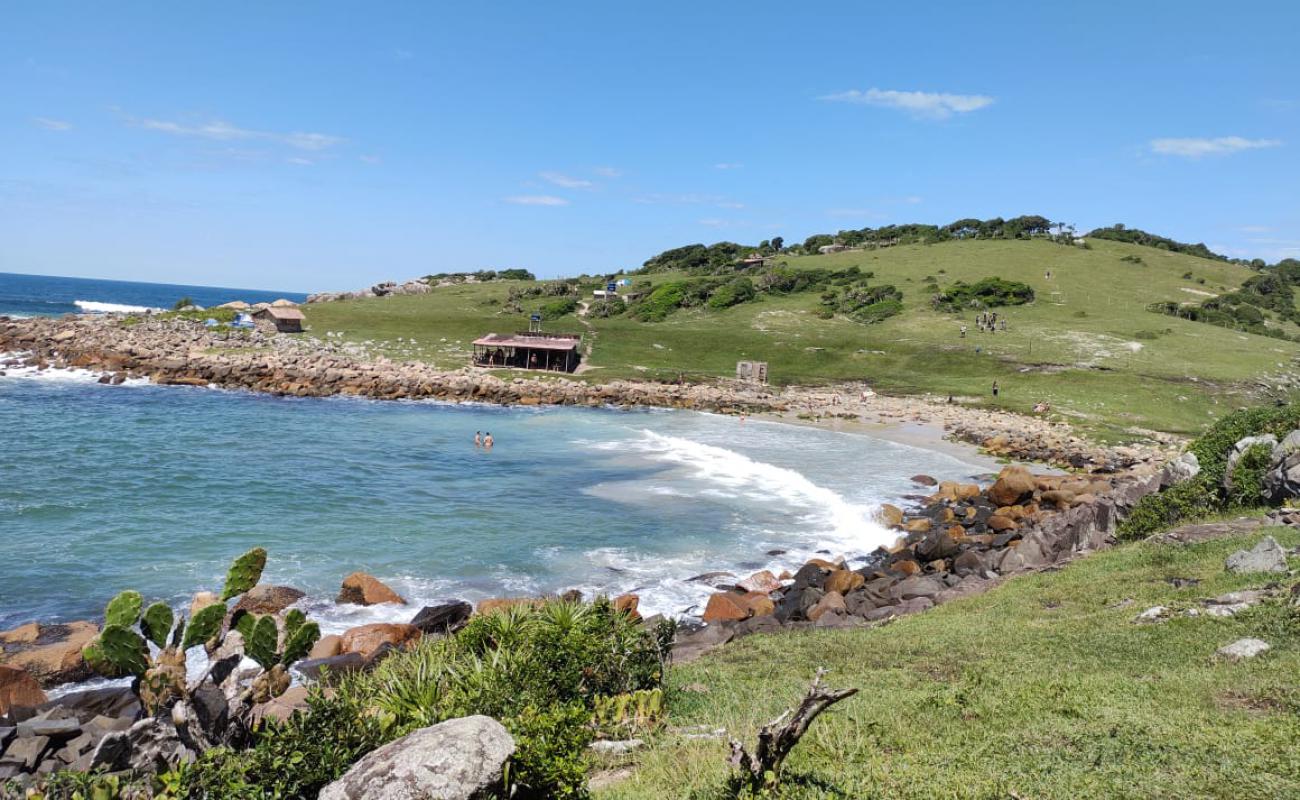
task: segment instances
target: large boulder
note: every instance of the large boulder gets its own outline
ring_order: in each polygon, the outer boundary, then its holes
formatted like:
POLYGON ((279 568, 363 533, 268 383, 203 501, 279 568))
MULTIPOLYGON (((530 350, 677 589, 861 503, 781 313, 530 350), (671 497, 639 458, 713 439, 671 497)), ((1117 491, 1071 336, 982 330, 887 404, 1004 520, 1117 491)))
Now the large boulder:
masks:
POLYGON ((394 623, 374 623, 349 629, 341 636, 340 649, 341 654, 356 653, 367 656, 386 644, 396 647, 402 647, 421 638, 421 631, 413 625, 394 623))
MULTIPOLYGON (((1300 452, 1292 452, 1284 455, 1274 463, 1270 470, 1265 474, 1263 490, 1270 500, 1277 505, 1300 496, 1300 452)), ((1286 441, 1290 441, 1290 434, 1286 441)))
POLYGON ((406 601, 389 587, 374 577, 364 572, 354 572, 344 579, 337 599, 338 603, 350 603, 367 606, 383 603, 393 603, 405 605, 406 601))
POLYGON ((466 623, 473 612, 473 607, 467 602, 457 600, 435 606, 426 606, 412 619, 411 624, 427 635, 437 635, 456 631, 466 623))
POLYGON ((1266 536, 1250 550, 1240 550, 1232 554, 1226 559, 1225 566, 1228 571, 1234 573, 1284 573, 1288 570, 1285 551, 1272 536, 1266 536))
POLYGON ((1188 451, 1165 464, 1160 473, 1160 486, 1165 488, 1182 483, 1195 477, 1200 471, 1199 461, 1195 453, 1188 451))
POLYGON ((11 708, 18 707, 33 708, 46 702, 47 698, 36 679, 23 669, 7 666, 0 666, 0 716, 7 714, 11 708))
POLYGON ((500 785, 505 763, 515 751, 515 741, 500 723, 486 716, 471 716, 416 730, 364 756, 341 778, 325 787, 319 794, 319 800, 475 800, 500 785))
POLYGON ((82 650, 99 632, 98 626, 88 621, 76 621, 65 624, 51 625, 28 624, 10 631, 0 632, 0 664, 25 670, 35 678, 42 687, 49 687, 65 683, 83 681, 93 676, 82 657, 82 650))
POLYGON ((1012 465, 1004 468, 993 485, 986 491, 987 497, 999 506, 1013 506, 1032 497, 1037 485, 1035 477, 1025 468, 1012 465))
POLYGON ((305 596, 304 592, 293 587, 264 584, 258 584, 242 595, 235 607, 234 611, 246 611, 257 615, 276 614, 291 606, 305 596))

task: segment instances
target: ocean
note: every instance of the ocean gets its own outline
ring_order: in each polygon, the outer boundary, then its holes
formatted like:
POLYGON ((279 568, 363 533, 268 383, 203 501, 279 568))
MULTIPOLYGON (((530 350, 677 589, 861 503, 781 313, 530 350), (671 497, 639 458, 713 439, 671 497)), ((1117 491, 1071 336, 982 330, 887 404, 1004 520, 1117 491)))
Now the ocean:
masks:
MULTIPOLYGON (((895 537, 873 520, 880 502, 904 503, 915 473, 966 480, 988 471, 988 462, 860 434, 687 411, 495 407, 489 405, 277 397, 206 388, 156 386, 138 379, 117 387, 98 384, 92 373, 9 368, 0 381, 0 630, 24 623, 98 618, 106 601, 126 587, 184 609, 194 591, 218 589, 229 561, 254 545, 270 551, 265 580, 304 589, 306 609, 331 633, 371 621, 407 621, 420 606, 460 598, 534 595, 576 588, 587 594, 637 592, 645 613, 698 614, 711 589, 690 577, 723 569, 742 577, 759 569, 793 569, 815 554, 861 559, 895 537), (357 569, 376 575, 410 600, 410 608, 335 606, 333 601, 343 577, 357 569), (498 443, 490 453, 473 446, 475 431, 491 432, 498 443)), ((254 292, 48 279, 64 287, 54 299, 35 296, 12 276, 0 276, 0 297, 29 311, 75 301, 161 307, 184 292, 201 303, 258 298, 254 292)))
POLYGON ((297 302, 305 301, 306 294, 285 292, 59 277, 6 273, 0 272, 0 316, 22 317, 41 316, 58 316, 70 313, 123 312, 143 312, 150 309, 171 309, 179 299, 188 297, 201 306, 208 307, 236 300, 242 300, 249 303, 270 302, 282 298, 297 302))

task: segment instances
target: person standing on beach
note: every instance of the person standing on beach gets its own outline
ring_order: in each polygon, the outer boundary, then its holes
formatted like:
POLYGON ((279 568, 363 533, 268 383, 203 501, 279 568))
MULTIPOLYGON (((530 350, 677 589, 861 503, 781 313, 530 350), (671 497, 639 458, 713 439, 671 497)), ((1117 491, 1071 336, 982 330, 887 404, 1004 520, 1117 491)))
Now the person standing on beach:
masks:
POLYGON ((484 435, 483 444, 484 449, 491 450, 493 446, 494 442, 493 436, 489 431, 484 435))

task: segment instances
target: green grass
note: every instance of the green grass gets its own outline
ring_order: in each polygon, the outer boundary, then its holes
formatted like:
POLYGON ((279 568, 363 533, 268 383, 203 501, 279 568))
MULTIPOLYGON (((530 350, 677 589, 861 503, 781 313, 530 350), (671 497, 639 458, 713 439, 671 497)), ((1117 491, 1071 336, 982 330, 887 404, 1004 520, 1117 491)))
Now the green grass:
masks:
MULTIPOLYGON (((892 283, 905 293, 905 313, 871 326, 840 318, 821 320, 818 292, 762 299, 723 310, 681 310, 659 323, 644 323, 627 316, 582 321, 571 315, 547 324, 548 329, 588 331, 594 347, 584 379, 599 381, 635 377, 713 377, 733 375, 737 359, 767 360, 773 382, 784 385, 866 380, 881 392, 967 396, 992 406, 988 387, 997 379, 1003 391, 996 405, 1025 412, 1041 400, 1102 439, 1131 438, 1133 428, 1193 433, 1233 408, 1262 401, 1260 381, 1291 369, 1300 345, 1150 313, 1145 306, 1161 300, 1200 301, 1206 294, 1234 289, 1253 273, 1244 267, 1133 245, 1096 240, 1088 250, 1036 240, 951 242, 787 259, 792 267, 844 268, 853 265, 875 272, 873 284, 892 283), (931 310, 925 277, 933 276, 940 286, 992 276, 1029 283, 1037 291, 1036 303, 1002 310, 1011 330, 990 335, 974 333, 974 314, 954 315, 931 310), (967 338, 958 336, 962 323, 972 328, 967 338), (1120 260, 1136 253, 1142 265, 1120 260)), ((466 364, 471 340, 483 334, 525 328, 527 316, 499 312, 509 284, 497 283, 444 288, 429 295, 340 302, 305 307, 313 333, 332 331, 395 357, 426 360, 446 369, 466 364)), ((656 283, 682 276, 657 273, 656 283)))
MULTIPOLYGON (((790 798, 1137 798, 1267 798, 1300 797, 1300 694, 1295 677, 1300 668, 1300 612, 1275 602, 1230 619, 1178 618, 1159 625, 1134 625, 1133 616, 1149 606, 1190 607, 1198 599, 1266 583, 1270 576, 1232 576, 1223 570, 1224 556, 1261 538, 1256 534, 1189 546, 1136 543, 1094 555, 1056 572, 1019 577, 984 595, 957 601, 878 629, 752 636, 670 672, 672 725, 724 728, 751 741, 756 729, 798 699, 818 666, 829 668, 828 685, 862 690, 819 719, 788 762, 790 798), (1246 635, 1263 638, 1274 650, 1244 664, 1220 664, 1211 657, 1216 649, 1246 635), (1198 586, 1174 589, 1167 578, 1200 578, 1198 586), (696 684, 708 691, 679 691, 696 684)), ((718 797, 727 773, 725 741, 687 741, 669 732, 623 763, 632 776, 596 794, 597 800, 718 797)), ((1300 543, 1300 533, 1279 529, 1267 531, 1288 547, 1300 543)))

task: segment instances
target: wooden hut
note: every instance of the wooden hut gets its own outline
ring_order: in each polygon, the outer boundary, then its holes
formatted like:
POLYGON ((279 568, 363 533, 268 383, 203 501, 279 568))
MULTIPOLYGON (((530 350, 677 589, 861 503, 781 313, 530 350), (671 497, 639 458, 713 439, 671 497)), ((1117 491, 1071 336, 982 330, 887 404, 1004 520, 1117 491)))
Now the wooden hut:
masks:
POLYGON ((473 341, 472 365, 493 368, 514 368, 572 372, 578 367, 580 356, 578 349, 581 339, 581 334, 528 332, 520 332, 513 334, 490 334, 473 341))
POLYGON ((253 312, 252 317, 254 323, 258 329, 268 333, 299 333, 303 331, 304 314, 296 307, 289 307, 272 305, 253 312))

